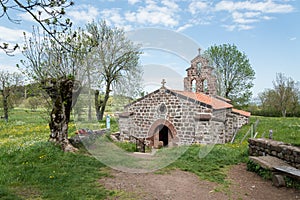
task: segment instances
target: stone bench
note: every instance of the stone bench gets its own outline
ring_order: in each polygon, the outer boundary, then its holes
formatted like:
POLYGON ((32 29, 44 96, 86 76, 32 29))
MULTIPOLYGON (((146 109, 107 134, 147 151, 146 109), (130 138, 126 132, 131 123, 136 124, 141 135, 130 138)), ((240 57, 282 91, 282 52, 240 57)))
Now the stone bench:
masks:
POLYGON ((249 156, 249 159, 253 162, 261 166, 262 168, 270 170, 272 173, 272 180, 274 185, 278 187, 285 186, 285 183, 284 176, 287 176, 295 179, 300 180, 300 170, 293 167, 284 161, 276 157, 270 156, 249 156))

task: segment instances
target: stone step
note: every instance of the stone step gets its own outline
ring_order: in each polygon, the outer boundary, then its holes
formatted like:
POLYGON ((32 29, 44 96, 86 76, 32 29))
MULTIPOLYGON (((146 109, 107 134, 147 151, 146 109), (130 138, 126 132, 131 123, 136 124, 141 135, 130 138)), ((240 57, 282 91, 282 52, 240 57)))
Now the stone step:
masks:
POLYGON ((274 171, 275 169, 275 167, 287 166, 292 167, 289 164, 282 160, 276 157, 270 156, 249 156, 249 159, 255 163, 259 164, 262 167, 266 169, 268 169, 274 171))
POLYGON ((283 173, 289 176, 291 176, 298 179, 299 181, 300 179, 300 170, 297 169, 293 167, 287 166, 277 166, 279 167, 274 167, 275 170, 279 172, 283 173))
POLYGON ((250 156, 249 159, 255 163, 260 165, 263 168, 271 170, 273 175, 272 180, 274 185, 278 187, 281 187, 286 185, 285 183, 284 176, 287 176, 300 180, 300 170, 293 167, 284 161, 276 157, 270 156, 257 156, 259 157, 254 156, 250 156))

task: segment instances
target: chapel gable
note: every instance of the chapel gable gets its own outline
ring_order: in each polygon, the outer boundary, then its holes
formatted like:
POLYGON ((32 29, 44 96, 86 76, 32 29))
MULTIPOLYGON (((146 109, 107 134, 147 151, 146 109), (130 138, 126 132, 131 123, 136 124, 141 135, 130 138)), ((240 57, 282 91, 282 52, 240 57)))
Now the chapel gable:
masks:
POLYGON ((186 68, 187 73, 187 77, 184 78, 184 90, 190 92, 200 92, 205 93, 212 96, 216 96, 217 95, 216 84, 216 78, 214 74, 214 68, 210 66, 207 59, 201 56, 201 49, 199 49, 199 53, 198 54, 191 62, 191 66, 187 69, 186 68))

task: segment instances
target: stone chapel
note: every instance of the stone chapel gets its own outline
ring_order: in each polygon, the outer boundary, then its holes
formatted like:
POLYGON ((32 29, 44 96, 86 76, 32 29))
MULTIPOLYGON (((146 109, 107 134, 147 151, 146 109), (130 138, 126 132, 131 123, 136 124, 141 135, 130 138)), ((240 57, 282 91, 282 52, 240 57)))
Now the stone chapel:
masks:
POLYGON ((208 65, 208 61, 201 55, 199 49, 199 54, 191 61, 191 65, 187 70, 187 75, 184 79, 184 90, 180 91, 165 87, 165 80, 162 81, 162 87, 131 103, 125 106, 124 112, 119 114, 119 121, 120 135, 123 140, 129 140, 132 136, 146 140, 148 145, 157 148, 160 142, 164 146, 174 146, 186 144, 200 143, 202 144, 223 143, 230 142, 235 132, 245 124, 249 122, 250 113, 233 108, 230 100, 217 95, 216 85, 216 78, 214 75, 214 68, 208 65))

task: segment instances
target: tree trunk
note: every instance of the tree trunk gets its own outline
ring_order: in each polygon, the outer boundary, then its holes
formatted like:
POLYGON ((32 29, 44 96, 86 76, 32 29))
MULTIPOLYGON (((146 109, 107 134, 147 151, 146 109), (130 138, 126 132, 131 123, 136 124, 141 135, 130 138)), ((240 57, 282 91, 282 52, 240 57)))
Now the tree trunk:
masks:
POLYGON ((286 115, 286 109, 282 109, 282 117, 284 117, 285 119, 286 115))
POLYGON ((3 119, 4 118, 7 123, 8 121, 8 110, 9 112, 8 105, 8 98, 10 93, 10 89, 9 88, 4 85, 6 85, 5 82, 7 80, 3 80, 2 85, 2 90, 3 106, 4 115, 3 119))
POLYGON ((8 122, 8 95, 3 95, 3 103, 4 117, 5 121, 8 122))
POLYGON ((92 119, 92 106, 91 103, 92 105, 91 98, 91 89, 89 89, 88 94, 88 121, 91 121, 92 119))
POLYGON ((27 99, 27 88, 25 84, 24 87, 24 99, 27 99))
POLYGON ((53 142, 61 146, 64 151, 69 151, 73 152, 77 150, 77 149, 73 147, 70 143, 68 139, 68 126, 70 119, 70 114, 73 106, 76 102, 81 89, 80 85, 75 83, 77 82, 73 80, 67 78, 63 78, 59 80, 52 79, 45 82, 43 86, 47 93, 50 97, 52 102, 52 108, 49 125, 51 134, 50 135, 49 141, 53 142))
POLYGON ((104 100, 101 105, 100 114, 100 120, 102 120, 104 115, 105 110, 107 102, 109 98, 110 90, 110 84, 107 84, 105 94, 104 100))
POLYGON ((94 96, 95 98, 95 108, 97 120, 99 121, 101 120, 100 117, 100 110, 102 102, 101 101, 101 97, 99 100, 99 90, 95 90, 94 96))
POLYGON ((88 71, 88 121, 91 121, 92 119, 92 107, 91 103, 92 105, 91 98, 91 83, 90 70, 88 69, 87 73, 88 71))

